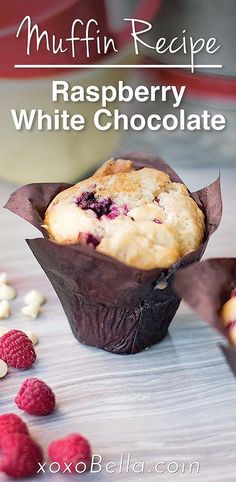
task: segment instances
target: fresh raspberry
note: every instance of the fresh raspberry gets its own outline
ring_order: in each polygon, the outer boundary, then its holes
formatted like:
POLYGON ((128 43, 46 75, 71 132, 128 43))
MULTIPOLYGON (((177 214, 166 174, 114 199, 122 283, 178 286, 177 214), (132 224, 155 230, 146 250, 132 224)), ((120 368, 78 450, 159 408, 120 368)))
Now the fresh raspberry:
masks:
POLYGON ((49 457, 52 462, 57 462, 59 465, 62 472, 67 465, 71 464, 70 467, 71 472, 77 473, 81 472, 81 473, 90 468, 91 460, 91 448, 89 442, 82 435, 78 434, 71 434, 64 438, 53 441, 49 446, 48 451, 49 457))
POLYGON ((4 414, 0 416, 0 446, 1 444, 2 439, 6 434, 13 433, 20 433, 29 434, 28 429, 26 425, 21 418, 13 413, 7 413, 9 414, 4 414))
POLYGON ((0 358, 4 360, 8 364, 13 367, 21 369, 25 369, 31 366, 35 362, 36 358, 36 354, 32 342, 26 334, 19 330, 12 330, 0 337, 0 358))
POLYGON ((43 381, 36 378, 29 378, 24 381, 15 399, 16 405, 22 410, 30 414, 37 415, 47 415, 53 412, 55 405, 55 396, 51 388, 43 381))
POLYGON ((17 478, 26 477, 36 474, 39 469, 39 463, 43 463, 43 456, 42 452, 41 447, 32 440, 30 436, 22 433, 13 433, 4 436, 2 440, 1 449, 1 453, 0 470, 9 476, 17 478))

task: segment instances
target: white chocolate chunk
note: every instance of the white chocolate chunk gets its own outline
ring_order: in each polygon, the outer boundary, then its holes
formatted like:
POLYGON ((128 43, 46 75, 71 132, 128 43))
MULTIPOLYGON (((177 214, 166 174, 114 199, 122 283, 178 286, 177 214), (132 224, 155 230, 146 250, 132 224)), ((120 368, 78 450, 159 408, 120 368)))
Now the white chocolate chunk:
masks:
POLYGON ((1 272, 0 275, 0 286, 7 284, 8 284, 8 278, 6 273, 5 272, 1 272))
POLYGON ((9 318, 10 314, 10 306, 9 301, 5 300, 1 300, 3 301, 0 301, 0 319, 5 319, 9 318))
POLYGON ((13 287, 6 284, 4 284, 0 286, 0 300, 5 300, 9 301, 13 300, 16 296, 16 291, 13 287))
POLYGON ((4 326, 0 326, 0 337, 7 333, 9 330, 9 329, 4 326))
POLYGON ((155 287, 155 289, 163 290, 167 288, 168 284, 166 280, 161 280, 163 281, 158 282, 155 287))
POLYGON ((42 293, 40 291, 33 289, 32 289, 25 295, 24 300, 25 304, 28 305, 33 305, 37 304, 40 305, 44 304, 46 300, 42 293))
POLYGON ((0 379, 5 377, 8 371, 8 368, 6 363, 1 358, 0 361, 0 379))
POLYGON ((158 204, 150 203, 143 206, 136 207, 130 210, 127 214, 128 216, 132 218, 136 221, 144 220, 144 221, 148 220, 155 221, 153 220, 158 220, 161 222, 165 222, 165 215, 164 211, 158 204))
POLYGON ((29 316, 30 317, 34 319, 36 319, 38 316, 40 312, 40 305, 35 303, 36 304, 25 305, 27 306, 23 307, 21 311, 23 315, 29 316))
POLYGON ((31 331, 27 331, 25 332, 28 337, 29 337, 33 344, 33 345, 37 345, 39 340, 37 334, 31 331))

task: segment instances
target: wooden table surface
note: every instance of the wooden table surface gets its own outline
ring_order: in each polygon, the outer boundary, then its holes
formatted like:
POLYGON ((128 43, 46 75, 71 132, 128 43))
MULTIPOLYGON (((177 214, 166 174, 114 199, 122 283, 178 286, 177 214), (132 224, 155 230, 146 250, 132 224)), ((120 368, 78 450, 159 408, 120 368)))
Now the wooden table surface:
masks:
MULTIPOLYGON (((58 408, 54 415, 39 418, 23 414, 24 420, 28 422, 32 434, 45 449, 50 441, 71 432, 78 431, 88 437, 92 444, 94 453, 102 455, 103 470, 97 474, 85 474, 85 481, 171 481, 232 482, 236 480, 236 461, 235 457, 236 433, 236 383, 217 345, 221 337, 200 320, 183 303, 171 325, 168 337, 160 344, 142 353, 131 356, 112 355, 96 349, 80 345, 74 338, 59 302, 49 282, 26 245, 24 238, 37 236, 38 232, 28 224, 7 211, 0 209, 0 270, 8 273, 11 283, 17 288, 18 296, 12 303, 12 317, 4 323, 8 328, 31 329, 39 335, 39 343, 37 347, 38 360, 34 367, 26 371, 10 370, 6 378, 0 381, 0 412, 19 412, 14 403, 14 397, 25 378, 35 376, 43 379, 52 386, 57 396, 58 408), (47 302, 40 317, 35 321, 29 321, 20 314, 23 294, 33 288, 40 289, 47 297, 47 302), (118 465, 122 452, 126 461, 129 454, 131 458, 129 472, 124 461, 123 468, 118 465), (114 474, 108 473, 104 465, 113 461, 117 463, 114 474), (193 468, 193 474, 189 473, 187 462, 198 462, 201 470, 196 474, 197 464, 193 468), (141 466, 133 463, 145 461, 145 473, 134 473, 143 470, 141 466), (154 469, 157 462, 163 462, 158 468, 164 473, 155 473, 154 469)), ((218 231, 211 239, 206 256, 236 256, 235 244, 236 174, 234 169, 222 169, 222 176, 224 203, 224 214, 222 224, 218 231)), ((191 189, 199 188, 217 177, 217 170, 213 168, 194 170, 182 169, 180 173, 191 189)), ((15 186, 0 182, 0 201, 1 207, 15 186)), ((65 481, 67 476, 58 474, 50 475, 47 465, 47 475, 41 476, 43 480, 65 481)), ((70 480, 79 480, 77 476, 72 476, 70 480)))

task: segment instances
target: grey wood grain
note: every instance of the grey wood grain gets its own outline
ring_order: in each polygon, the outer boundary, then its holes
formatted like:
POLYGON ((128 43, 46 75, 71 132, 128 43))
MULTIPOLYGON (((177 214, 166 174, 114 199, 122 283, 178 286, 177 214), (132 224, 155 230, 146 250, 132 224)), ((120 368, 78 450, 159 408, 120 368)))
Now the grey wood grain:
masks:
MULTIPOLYGON (((104 470, 99 474, 86 474, 84 480, 107 481, 111 480, 132 481, 172 481, 235 482, 236 402, 236 383, 217 346, 220 336, 199 320, 183 303, 171 326, 169 335, 162 343, 138 355, 128 356, 112 355, 80 344, 74 339, 59 302, 44 274, 24 242, 24 238, 38 236, 37 231, 16 216, 0 209, 0 271, 7 271, 13 285, 17 288, 18 296, 12 303, 12 317, 4 323, 11 328, 30 329, 38 333, 40 341, 37 347, 38 360, 34 367, 26 371, 11 370, 5 379, 0 380, 0 414, 11 411, 20 414, 14 403, 14 397, 20 385, 26 377, 38 376, 50 384, 56 393, 58 405, 57 411, 51 416, 38 418, 21 413, 32 433, 46 451, 49 441, 78 430, 90 439, 95 453, 102 455, 104 464, 113 461, 118 463, 122 452, 127 457, 131 453, 131 464, 140 461, 146 462, 145 473, 137 474, 131 468, 128 474, 124 466, 121 473, 109 474, 104 470), (47 302, 39 319, 30 322, 20 314, 23 294, 32 288, 37 288, 47 295, 47 302), (200 473, 182 473, 182 463, 198 461, 200 465, 200 473), (180 467, 176 474, 167 473, 167 464, 175 461, 180 467), (166 462, 164 474, 153 472, 156 462, 166 462)), ((211 240, 206 256, 228 256, 235 255, 236 230, 235 225, 235 196, 236 176, 233 168, 222 172, 224 203, 224 215, 221 227, 211 240)), ((199 188, 216 177, 217 169, 187 170, 180 173, 191 188, 199 188)), ((0 186, 0 201, 1 207, 15 187, 2 182, 0 186)), ((41 480, 66 481, 66 475, 46 473, 41 480)), ((72 476, 70 480, 78 480, 78 476, 72 476)), ((5 480, 4 476, 0 476, 0 480, 5 480)))

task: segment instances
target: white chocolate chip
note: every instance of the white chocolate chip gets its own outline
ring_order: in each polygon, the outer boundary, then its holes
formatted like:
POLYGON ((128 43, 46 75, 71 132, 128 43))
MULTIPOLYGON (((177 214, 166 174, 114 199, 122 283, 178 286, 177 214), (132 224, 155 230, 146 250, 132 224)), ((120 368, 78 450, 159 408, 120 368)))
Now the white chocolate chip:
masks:
POLYGON ((7 284, 8 284, 8 278, 6 273, 5 272, 1 272, 0 275, 0 286, 7 284))
POLYGON ((8 371, 8 368, 6 363, 1 358, 0 361, 0 379, 5 377, 8 371))
POLYGON ((3 301, 0 301, 0 319, 5 319, 9 318, 10 314, 10 306, 9 301, 5 300, 1 300, 3 301))
POLYGON ((155 287, 155 289, 158 289, 162 290, 167 288, 168 284, 166 280, 161 280, 163 281, 158 282, 155 287))
POLYGON ((9 301, 13 300, 16 296, 16 291, 13 287, 6 284, 4 284, 0 286, 0 300, 5 300, 9 301))
POLYGON ((25 295, 24 300, 25 304, 28 305, 36 305, 34 304, 42 305, 46 300, 42 293, 40 291, 33 289, 32 289, 25 295))
POLYGON ((33 345, 37 345, 39 340, 37 334, 31 331, 27 331, 25 332, 28 337, 29 337, 33 344, 33 345))
POLYGON ((4 326, 0 326, 0 337, 7 333, 9 330, 9 329, 4 326))
POLYGON ((29 316, 30 317, 34 319, 36 319, 38 316, 40 312, 40 305, 35 303, 33 304, 27 305, 24 307, 23 307, 21 311, 23 315, 29 316))

